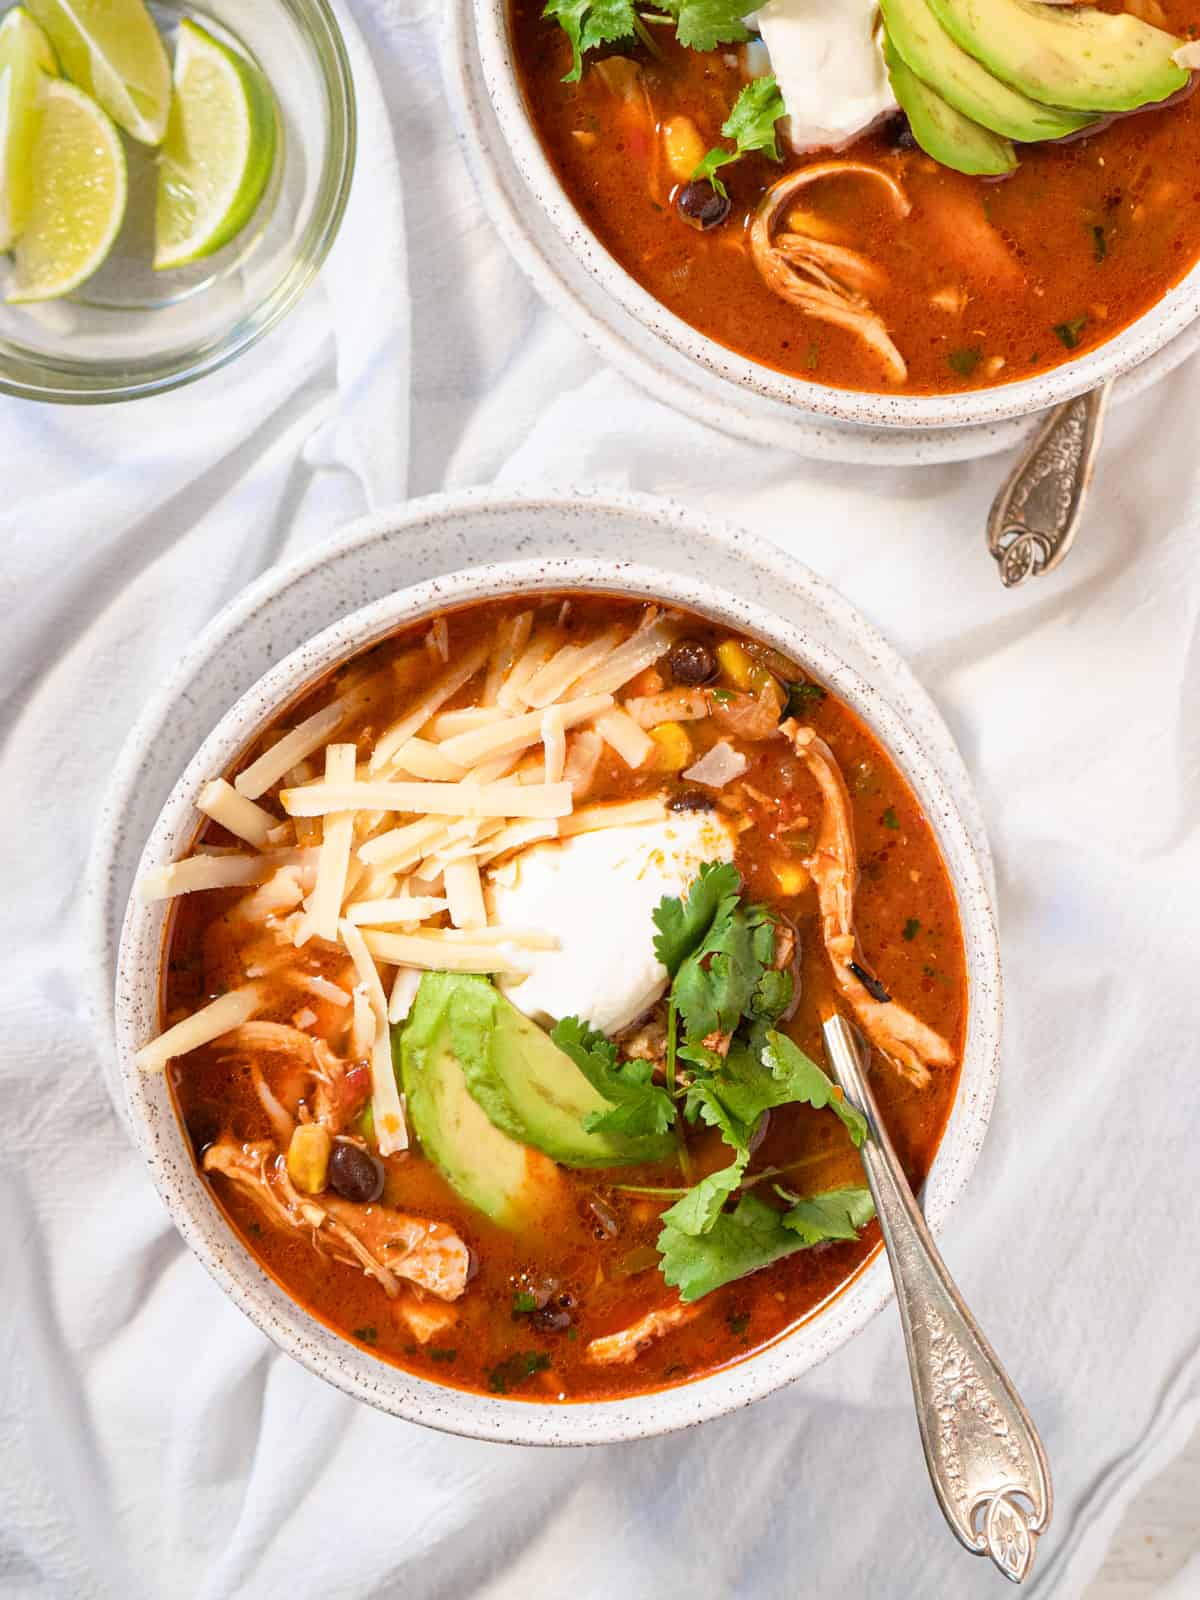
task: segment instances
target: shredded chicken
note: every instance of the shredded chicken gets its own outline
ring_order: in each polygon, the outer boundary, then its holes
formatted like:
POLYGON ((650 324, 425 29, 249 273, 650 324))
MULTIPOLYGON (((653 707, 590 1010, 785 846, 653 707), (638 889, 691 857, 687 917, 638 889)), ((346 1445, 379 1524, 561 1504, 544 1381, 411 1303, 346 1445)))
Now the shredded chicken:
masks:
POLYGON ((616 1042, 621 1060, 647 1060, 661 1067, 665 1066, 667 1037, 666 1004, 660 1001, 650 1013, 616 1036, 616 1042))
POLYGON ((427 1344, 434 1338, 456 1324, 459 1317, 458 1309, 441 1301, 427 1299, 419 1296, 417 1291, 412 1291, 397 1298, 395 1309, 397 1319, 403 1321, 419 1344, 427 1344))
POLYGON ((587 1343, 585 1358, 592 1363, 609 1365, 632 1362, 654 1340, 693 1320, 705 1308, 700 1304, 677 1303, 653 1310, 628 1327, 613 1334, 596 1338, 587 1343))
POLYGON ((284 1159, 271 1141, 241 1144, 225 1137, 207 1149, 203 1161, 205 1172, 222 1174, 248 1194, 271 1223, 310 1233, 313 1245, 333 1258, 357 1266, 379 1282, 390 1297, 398 1295, 402 1278, 444 1301, 456 1300, 465 1290, 470 1270, 470 1253, 465 1243, 445 1224, 406 1214, 380 1204, 359 1205, 324 1193, 318 1200, 301 1195, 289 1180, 284 1159))
POLYGON ((854 928, 854 900, 857 881, 857 862, 849 794, 832 752, 813 730, 790 719, 781 727, 818 783, 825 803, 813 853, 802 862, 816 883, 824 940, 838 987, 873 1044, 919 1088, 929 1082, 929 1064, 950 1065, 955 1057, 948 1042, 894 1000, 876 1000, 851 969, 850 963, 863 965, 854 928))
POLYGON ((834 177, 866 177, 883 185, 899 218, 907 217, 912 207, 902 186, 886 171, 865 163, 838 159, 806 167, 782 177, 765 195, 750 231, 751 251, 760 274, 772 291, 813 317, 850 330, 880 357, 890 380, 899 383, 907 377, 907 366, 866 294, 883 288, 887 280, 881 269, 861 253, 788 226, 777 228, 798 192, 811 183, 834 177))

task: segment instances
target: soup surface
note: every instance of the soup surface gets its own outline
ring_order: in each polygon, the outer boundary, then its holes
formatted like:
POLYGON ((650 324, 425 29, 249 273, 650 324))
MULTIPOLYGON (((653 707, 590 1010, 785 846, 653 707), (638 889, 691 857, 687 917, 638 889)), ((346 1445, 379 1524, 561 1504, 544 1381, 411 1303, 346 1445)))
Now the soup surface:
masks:
POLYGON ((443 1384, 549 1402, 619 1396, 685 1381, 747 1356, 811 1315, 879 1245, 856 1147, 862 1126, 822 1071, 821 1019, 840 1008, 872 1039, 875 1090, 911 1182, 920 1184, 935 1154, 956 1089, 965 1024, 965 964, 954 898, 930 829, 892 762, 853 713, 781 656, 698 617, 597 594, 539 596, 466 608, 392 637, 324 680, 249 749, 232 785, 211 783, 198 798, 208 817, 189 858, 143 885, 143 894, 173 896, 162 991, 164 1033, 140 1055, 145 1070, 166 1068, 178 1111, 215 1199, 252 1254, 315 1316, 379 1356, 443 1384))
MULTIPOLYGON (((654 28, 654 57, 636 40, 588 53, 579 82, 563 82, 573 57, 567 36, 536 0, 512 0, 516 55, 532 120, 566 193, 608 250, 650 293, 686 322, 738 354, 797 377, 858 390, 940 393, 991 386, 1034 376, 1102 343, 1152 306, 1200 257, 1200 219, 1195 172, 1200 145, 1200 100, 1194 96, 1117 120, 1069 141, 1020 145, 1020 166, 1000 179, 950 171, 915 145, 904 114, 883 117, 837 151, 816 148, 797 155, 779 138, 780 163, 754 152, 720 171, 732 204, 728 217, 705 232, 683 220, 678 203, 698 155, 730 141, 720 130, 747 79, 744 48, 684 49, 668 28, 654 28), (835 256, 813 257, 878 317, 904 365, 895 370, 852 328, 822 319, 771 286, 755 258, 751 228, 768 192, 784 175, 835 162, 831 175, 804 187, 782 212, 797 235, 856 255, 848 274, 835 256), (899 216, 896 193, 848 164, 865 165, 893 180, 911 209, 899 216), (631 71, 605 69, 605 53, 631 65, 631 71)), ((1152 0, 1152 21, 1189 37, 1200 19, 1196 0, 1152 0)))

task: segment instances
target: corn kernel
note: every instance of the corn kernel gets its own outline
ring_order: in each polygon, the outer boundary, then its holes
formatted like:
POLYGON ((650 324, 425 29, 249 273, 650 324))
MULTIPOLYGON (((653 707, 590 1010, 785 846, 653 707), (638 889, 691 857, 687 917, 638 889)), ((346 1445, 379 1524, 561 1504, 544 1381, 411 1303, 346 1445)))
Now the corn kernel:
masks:
POLYGON ((740 690, 749 691, 753 686, 753 677, 756 664, 742 645, 737 640, 727 639, 717 646, 716 655, 724 675, 740 690))
POLYGON ((659 772, 679 772, 689 765, 692 757, 692 743, 686 731, 678 722, 663 722, 649 730, 649 735, 657 748, 647 764, 648 769, 659 772))
POLYGON ((781 862, 774 864, 773 869, 781 894, 785 897, 796 897, 803 893, 811 880, 805 868, 794 862, 781 862))
POLYGON ((688 182, 706 153, 704 144, 693 121, 684 115, 669 120, 663 125, 662 132, 667 163, 674 178, 680 182, 688 182))
POLYGON ((289 1145, 286 1162, 288 1175, 295 1188, 306 1194, 319 1194, 326 1188, 332 1141, 327 1130, 319 1124, 298 1124, 293 1134, 289 1145))

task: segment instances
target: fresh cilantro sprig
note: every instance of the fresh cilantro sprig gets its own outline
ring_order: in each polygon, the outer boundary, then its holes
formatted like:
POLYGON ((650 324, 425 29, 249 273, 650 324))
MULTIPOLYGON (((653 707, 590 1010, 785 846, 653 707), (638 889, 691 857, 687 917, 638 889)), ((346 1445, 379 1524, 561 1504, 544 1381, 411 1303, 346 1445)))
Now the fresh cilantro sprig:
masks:
POLYGON ((563 81, 576 82, 581 78, 584 54, 591 48, 645 35, 640 12, 654 12, 674 20, 677 40, 684 47, 703 52, 715 49, 720 44, 742 42, 751 36, 741 20, 746 0, 647 0, 640 6, 632 0, 546 0, 542 17, 558 21, 572 44, 572 66, 563 81))
POLYGON ((730 150, 718 146, 709 150, 692 174, 693 180, 707 180, 720 195, 727 196, 725 184, 717 174, 719 169, 737 161, 749 153, 762 153, 777 163, 780 159, 775 125, 787 112, 775 76, 769 75, 753 80, 742 88, 721 130, 724 137, 735 141, 736 149, 730 150))
POLYGON ((590 1112, 584 1119, 584 1130, 633 1138, 660 1136, 670 1130, 675 1118, 675 1105, 665 1089, 653 1081, 653 1062, 641 1060, 618 1061, 617 1045, 576 1017, 569 1017, 559 1020, 550 1036, 581 1070, 595 1089, 611 1104, 611 1110, 590 1112))
MULTIPOLYGON (((857 1238, 857 1231, 875 1214, 869 1191, 861 1188, 846 1188, 809 1196, 781 1213, 752 1191, 744 1192, 732 1212, 719 1211, 707 1231, 690 1232, 676 1222, 666 1222, 658 1241, 663 1279, 678 1290, 682 1300, 689 1303, 784 1257, 826 1239, 842 1240, 857 1238)), ((666 1214, 664 1221, 685 1202, 680 1202, 666 1214)))

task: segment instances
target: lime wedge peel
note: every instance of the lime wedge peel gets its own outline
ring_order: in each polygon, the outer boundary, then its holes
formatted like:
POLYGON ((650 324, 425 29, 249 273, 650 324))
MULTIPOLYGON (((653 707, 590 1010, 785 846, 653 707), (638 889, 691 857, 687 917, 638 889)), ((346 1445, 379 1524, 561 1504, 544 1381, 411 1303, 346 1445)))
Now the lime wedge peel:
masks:
POLYGON ((161 157, 157 203, 155 270, 169 270, 211 255, 235 237, 247 224, 263 197, 274 165, 278 139, 274 100, 264 77, 253 65, 194 22, 185 20, 179 27, 175 52, 174 93, 161 157))
POLYGON ((155 23, 142 0, 27 0, 27 8, 46 32, 58 56, 64 75, 92 96, 114 121, 134 138, 151 146, 161 144, 166 129, 170 104, 170 67, 166 50, 155 23))
POLYGON ((107 258, 124 219, 127 195, 126 160, 118 131, 104 111, 77 87, 59 78, 45 82, 40 127, 32 159, 33 199, 26 226, 15 247, 15 274, 6 299, 13 304, 49 300, 68 294, 92 275, 107 258))
POLYGON ((0 25, 0 252, 9 250, 26 225, 32 202, 32 161, 39 123, 44 78, 58 74, 56 59, 44 33, 21 6, 9 12, 0 25))

